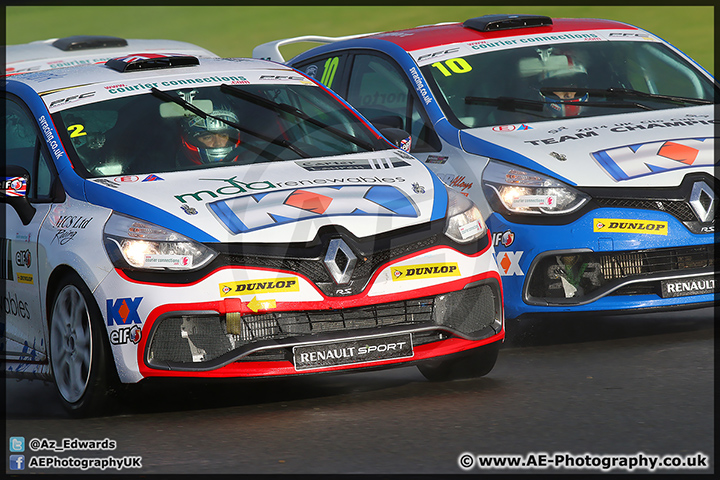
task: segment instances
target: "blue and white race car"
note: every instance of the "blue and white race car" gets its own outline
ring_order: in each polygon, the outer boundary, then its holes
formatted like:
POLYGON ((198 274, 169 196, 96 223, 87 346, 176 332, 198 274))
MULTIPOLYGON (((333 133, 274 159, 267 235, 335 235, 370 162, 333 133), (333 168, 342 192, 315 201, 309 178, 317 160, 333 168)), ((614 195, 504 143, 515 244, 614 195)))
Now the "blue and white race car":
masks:
POLYGON ((488 231, 478 208, 466 197, 446 187, 424 164, 389 142, 338 96, 287 67, 252 59, 220 59, 144 54, 108 60, 105 64, 54 69, 10 76, 3 80, 6 139, 2 197, 5 221, 0 256, 3 291, 2 347, 7 374, 54 379, 66 408, 79 415, 103 411, 118 383, 133 384, 149 377, 271 377, 416 364, 429 380, 485 375, 493 368, 504 334, 501 282, 488 231))
POLYGON ((561 19, 524 15, 489 15, 465 21, 340 39, 310 36, 272 42, 256 47, 252 56, 282 61, 278 46, 300 41, 323 42, 286 63, 333 88, 377 127, 394 127, 413 134, 410 152, 425 162, 441 179, 474 201, 487 219, 504 285, 506 318, 519 318, 538 314, 634 312, 707 306, 715 301, 714 246, 718 156, 714 147, 716 121, 713 103, 719 92, 713 76, 676 48, 645 30, 615 21, 588 19, 561 19))

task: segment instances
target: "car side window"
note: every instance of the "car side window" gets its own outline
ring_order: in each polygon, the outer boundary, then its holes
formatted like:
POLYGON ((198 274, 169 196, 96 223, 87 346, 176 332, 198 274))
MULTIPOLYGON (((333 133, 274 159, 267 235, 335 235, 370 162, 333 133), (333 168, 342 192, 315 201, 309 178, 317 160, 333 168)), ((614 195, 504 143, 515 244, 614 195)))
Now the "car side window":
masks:
POLYGON ((376 55, 359 54, 354 57, 351 69, 346 99, 378 129, 390 127, 403 129, 411 134, 413 139, 411 152, 439 151, 441 147, 440 141, 419 106, 420 104, 406 78, 397 67, 387 60, 376 55))
POLYGON ((328 57, 319 57, 306 64, 299 64, 296 68, 310 77, 318 81, 328 87, 339 92, 340 79, 347 57, 346 55, 335 55, 328 57))
POLYGON ((39 201, 51 199, 52 185, 54 176, 49 157, 42 143, 42 138, 39 130, 34 120, 22 105, 10 98, 5 98, 5 158, 6 164, 20 166, 26 169, 30 174, 30 178, 28 196, 30 200, 39 201))

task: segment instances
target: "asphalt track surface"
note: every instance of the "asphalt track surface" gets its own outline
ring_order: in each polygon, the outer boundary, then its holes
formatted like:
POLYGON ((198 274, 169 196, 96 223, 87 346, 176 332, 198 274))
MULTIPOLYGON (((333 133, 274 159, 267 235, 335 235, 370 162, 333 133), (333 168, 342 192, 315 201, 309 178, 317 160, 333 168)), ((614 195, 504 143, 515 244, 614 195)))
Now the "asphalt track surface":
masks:
MULTIPOLYGON (((714 316, 712 308, 687 312, 595 318, 546 319, 507 325, 509 334, 495 369, 485 378, 441 383, 427 382, 415 367, 350 374, 244 382, 155 383, 142 386, 112 416, 79 420, 68 418, 55 397, 54 384, 6 379, 6 453, 10 436, 26 438, 25 461, 35 457, 141 457, 142 468, 121 471, 134 474, 181 473, 207 474, 388 473, 602 473, 601 456, 612 455, 635 459, 669 455, 705 459, 706 469, 655 470, 659 473, 714 473, 714 316), (30 451, 29 442, 33 439, 115 440, 116 448, 111 451, 30 451), (566 462, 560 467, 505 469, 477 467, 477 455, 515 455, 536 466, 543 458, 566 462), (467 471, 459 466, 459 457, 467 452, 475 462, 467 471), (568 462, 592 467, 588 469, 568 468, 568 462)), ((12 472, 6 464, 6 473, 83 473, 79 468, 59 469, 26 468, 24 472, 12 472)), ((639 465, 633 472, 649 472, 639 465)))

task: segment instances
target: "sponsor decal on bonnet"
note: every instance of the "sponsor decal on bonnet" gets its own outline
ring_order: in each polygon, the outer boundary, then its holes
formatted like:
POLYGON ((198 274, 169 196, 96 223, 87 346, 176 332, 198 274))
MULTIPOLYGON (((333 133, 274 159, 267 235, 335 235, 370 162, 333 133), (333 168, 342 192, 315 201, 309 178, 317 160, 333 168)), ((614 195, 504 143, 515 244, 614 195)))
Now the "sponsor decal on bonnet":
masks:
POLYGON ((245 233, 277 225, 285 224, 322 216, 399 216, 416 218, 420 215, 416 204, 400 190, 394 187, 385 185, 368 186, 359 184, 358 186, 322 187, 276 191, 262 194, 248 195, 210 203, 208 207, 223 225, 233 234, 245 233))
POLYGON ((299 288, 298 277, 284 277, 280 278, 275 278, 229 282, 219 284, 220 296, 223 298, 231 296, 237 296, 249 294, 272 293, 295 292, 299 292, 299 288))
POLYGON ((600 166, 616 181, 622 181, 669 171, 692 167, 713 166, 717 164, 714 154, 714 138, 687 138, 647 143, 640 143, 593 152, 592 156, 600 166))
POLYGON ((520 260, 524 252, 525 251, 505 251, 496 253, 495 256, 496 262, 499 268, 501 276, 511 276, 515 275, 522 276, 525 274, 520 267, 520 260))
POLYGON ((135 324, 142 324, 138 311, 138 309, 143 297, 134 298, 106 299, 107 317, 107 326, 135 324))
POLYGON ((461 276, 457 262, 451 263, 441 263, 414 265, 408 266, 391 267, 391 276, 393 281, 398 281, 444 277, 461 276))
POLYGON ((668 222, 664 221, 633 220, 625 219, 606 219, 600 218, 593 220, 594 232, 602 233, 606 232, 625 233, 635 233, 661 235, 668 235, 668 222))

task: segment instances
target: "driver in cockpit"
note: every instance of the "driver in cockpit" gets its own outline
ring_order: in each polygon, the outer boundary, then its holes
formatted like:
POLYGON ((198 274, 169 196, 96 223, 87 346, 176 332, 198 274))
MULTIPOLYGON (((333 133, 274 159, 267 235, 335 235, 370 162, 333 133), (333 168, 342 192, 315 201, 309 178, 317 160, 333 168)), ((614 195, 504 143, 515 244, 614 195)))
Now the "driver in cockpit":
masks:
MULTIPOLYGON (((209 116, 205 118, 193 115, 183 119, 181 126, 182 134, 182 154, 191 162, 200 165, 223 161, 232 161, 234 158, 226 158, 240 143, 239 131, 231 127, 225 123, 209 116)), ((210 115, 232 123, 238 123, 238 116, 226 107, 221 106, 214 109, 210 115)))

